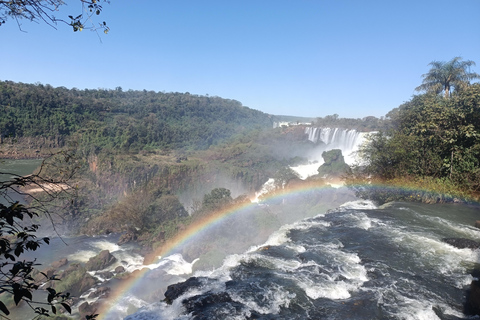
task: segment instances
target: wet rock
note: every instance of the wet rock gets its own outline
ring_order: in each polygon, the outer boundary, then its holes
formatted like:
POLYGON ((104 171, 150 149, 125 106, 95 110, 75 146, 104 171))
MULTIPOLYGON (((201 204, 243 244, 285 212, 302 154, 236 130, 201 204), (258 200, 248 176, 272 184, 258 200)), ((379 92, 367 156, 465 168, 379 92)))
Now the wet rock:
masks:
POLYGON ((68 259, 67 258, 63 258, 59 260, 52 263, 51 262, 51 267, 54 268, 59 268, 66 265, 68 263, 68 259))
POLYGON ((459 249, 469 248, 472 249, 476 249, 480 247, 480 243, 477 242, 473 240, 461 238, 445 238, 441 240, 459 249))
POLYGON ((480 220, 476 220, 478 221, 475 221, 475 226, 476 228, 480 228, 480 220))
POLYGON ((173 301, 180 296, 185 293, 190 289, 199 288, 206 283, 207 279, 208 278, 192 277, 185 281, 180 283, 173 284, 168 286, 165 293, 165 297, 164 301, 168 304, 172 304, 173 301))
POLYGON ((111 279, 114 275, 113 273, 109 271, 104 271, 106 272, 97 272, 95 275, 104 279, 111 279))
POLYGON ((87 302, 83 302, 78 308, 78 310, 82 319, 85 319, 86 316, 96 314, 99 309, 101 303, 95 302, 91 304, 87 302))
POLYGON ((101 270, 104 269, 115 262, 117 259, 107 250, 102 250, 98 255, 91 258, 89 260, 85 265, 85 268, 89 271, 101 270))
POLYGON ((480 281, 478 280, 473 280, 470 285, 470 289, 467 294, 467 298, 464 312, 469 315, 480 315, 480 281))
POLYGON ((118 273, 122 273, 125 272, 125 268, 122 266, 117 266, 114 271, 114 272, 118 274, 118 273))
POLYGON ((93 292, 89 294, 88 298, 91 299, 96 298, 102 296, 105 298, 109 296, 111 289, 110 287, 100 287, 93 292))

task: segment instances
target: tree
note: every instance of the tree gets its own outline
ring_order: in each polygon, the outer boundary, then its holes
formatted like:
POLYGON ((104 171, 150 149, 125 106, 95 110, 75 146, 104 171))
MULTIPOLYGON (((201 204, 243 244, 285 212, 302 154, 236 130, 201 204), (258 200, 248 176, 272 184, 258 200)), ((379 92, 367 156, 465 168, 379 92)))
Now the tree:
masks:
POLYGON ((223 188, 214 188, 209 194, 205 194, 203 199, 202 206, 203 211, 212 211, 220 209, 228 204, 232 203, 232 199, 230 190, 223 188))
MULTIPOLYGON (((43 280, 34 275, 35 267, 39 264, 34 261, 23 260, 21 256, 25 251, 34 251, 44 244, 49 244, 49 237, 38 239, 36 235, 39 225, 32 222, 34 218, 42 214, 52 221, 48 204, 66 195, 71 195, 74 190, 67 183, 75 171, 77 165, 70 154, 62 153, 45 160, 37 173, 27 176, 20 176, 15 174, 0 172, 0 293, 4 302, 11 298, 16 305, 23 301, 37 314, 47 316, 51 313, 57 314, 57 305, 61 305, 67 312, 71 313, 71 308, 68 301, 70 298, 68 293, 61 293, 50 287, 43 289, 48 292, 46 302, 36 301, 33 296, 33 292, 37 290, 46 283, 53 280, 59 280, 54 276, 49 277, 43 272, 43 280), (14 199, 14 195, 28 200, 25 205, 14 199), (36 196, 32 188, 41 189, 41 195, 36 196), (55 178, 48 178, 47 171, 55 172, 55 178)), ((5 303, 0 300, 0 318, 6 318, 10 313, 9 306, 5 303)))
POLYGON ((78 15, 69 15, 67 20, 57 18, 53 15, 62 6, 67 3, 62 0, 0 0, 0 26, 4 24, 9 19, 14 19, 21 30, 21 26, 20 19, 26 19, 35 22, 43 22, 55 28, 59 22, 71 26, 75 32, 85 29, 91 29, 95 30, 100 29, 107 33, 109 29, 105 22, 96 24, 92 21, 93 16, 100 15, 103 8, 99 2, 111 2, 108 0, 78 0, 81 5, 81 13, 78 15))
POLYGON ((459 90, 470 84, 470 80, 472 80, 480 78, 480 74, 474 72, 470 72, 470 67, 475 66, 475 62, 470 60, 462 61, 462 57, 456 57, 447 62, 441 61, 433 61, 428 65, 432 66, 428 73, 422 75, 423 79, 423 84, 419 86, 414 90, 421 91, 433 92, 437 94, 444 92, 444 97, 449 99, 452 89, 459 90))

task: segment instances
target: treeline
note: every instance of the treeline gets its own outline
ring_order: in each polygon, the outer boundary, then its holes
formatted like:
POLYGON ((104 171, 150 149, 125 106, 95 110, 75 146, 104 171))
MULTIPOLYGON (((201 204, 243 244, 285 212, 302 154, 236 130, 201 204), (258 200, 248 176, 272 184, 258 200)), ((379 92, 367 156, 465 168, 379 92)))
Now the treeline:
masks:
POLYGON ((324 117, 319 117, 314 120, 312 124, 317 127, 326 127, 337 128, 356 129, 357 131, 364 132, 377 131, 381 130, 383 131, 389 128, 391 123, 389 118, 382 117, 378 118, 373 116, 369 116, 362 118, 340 118, 338 114, 334 114, 332 115, 328 115, 324 117))
MULTIPOLYGON (((452 200, 455 194, 460 194, 478 197, 480 189, 480 84, 477 83, 456 91, 448 97, 433 93, 428 93, 415 96, 409 101, 387 114, 392 122, 392 128, 374 135, 369 143, 361 150, 366 166, 356 173, 364 178, 368 176, 381 182, 388 182, 398 185, 409 185, 415 188, 421 188, 436 191, 428 196, 438 198, 427 200, 436 202, 444 200, 445 195, 452 200)), ((402 193, 402 195, 425 201, 422 196, 402 193)))
POLYGON ((34 137, 54 138, 60 148, 71 137, 78 143, 91 149, 105 149, 126 152, 137 152, 143 149, 156 148, 179 149, 177 148, 204 149, 246 129, 271 127, 272 123, 269 115, 243 106, 237 101, 218 97, 200 96, 187 93, 168 93, 149 91, 123 91, 120 87, 113 90, 101 89, 89 90, 68 89, 63 87, 55 88, 49 85, 16 83, 9 81, 0 82, 0 139, 11 138, 34 137))

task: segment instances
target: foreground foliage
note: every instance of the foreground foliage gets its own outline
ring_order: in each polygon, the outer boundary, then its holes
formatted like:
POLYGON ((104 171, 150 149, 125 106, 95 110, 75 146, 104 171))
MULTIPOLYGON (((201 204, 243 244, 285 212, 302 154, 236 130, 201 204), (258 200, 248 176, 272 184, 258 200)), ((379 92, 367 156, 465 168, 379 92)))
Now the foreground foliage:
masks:
MULTIPOLYGON (((43 278, 35 277, 35 267, 40 265, 34 261, 22 260, 22 253, 37 250, 41 245, 49 244, 49 237, 38 238, 36 234, 40 226, 32 221, 41 215, 51 219, 49 205, 52 201, 71 196, 74 191, 67 183, 74 173, 76 164, 69 153, 62 153, 51 157, 44 162, 37 173, 27 176, 21 176, 0 171, 0 293, 3 301, 13 300, 14 305, 18 305, 22 302, 26 303, 38 316, 47 316, 51 313, 56 314, 59 304, 71 314, 70 297, 68 293, 57 292, 52 286, 42 289, 48 291, 46 301, 38 301, 34 299, 33 292, 40 289, 45 283, 58 280, 55 275, 49 276, 42 272, 43 278), (47 175, 46 171, 55 171, 55 177, 47 175), (41 196, 37 196, 35 191, 31 189, 37 189, 41 191, 41 196)), ((5 317, 9 315, 11 306, 0 300, 0 317, 5 317)))

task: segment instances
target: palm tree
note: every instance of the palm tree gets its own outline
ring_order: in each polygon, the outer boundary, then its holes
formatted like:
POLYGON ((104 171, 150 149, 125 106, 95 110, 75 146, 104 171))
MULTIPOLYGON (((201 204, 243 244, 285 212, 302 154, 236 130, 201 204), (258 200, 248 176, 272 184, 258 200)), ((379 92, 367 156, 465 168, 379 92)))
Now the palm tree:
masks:
POLYGON ((423 84, 419 86, 414 90, 439 93, 443 91, 445 98, 449 98, 453 87, 454 89, 458 90, 470 84, 470 80, 472 80, 480 78, 480 74, 474 72, 470 72, 470 67, 475 66, 475 62, 470 60, 462 61, 462 57, 456 57, 447 62, 439 61, 433 61, 428 65, 432 66, 428 73, 422 75, 423 79, 423 84))

